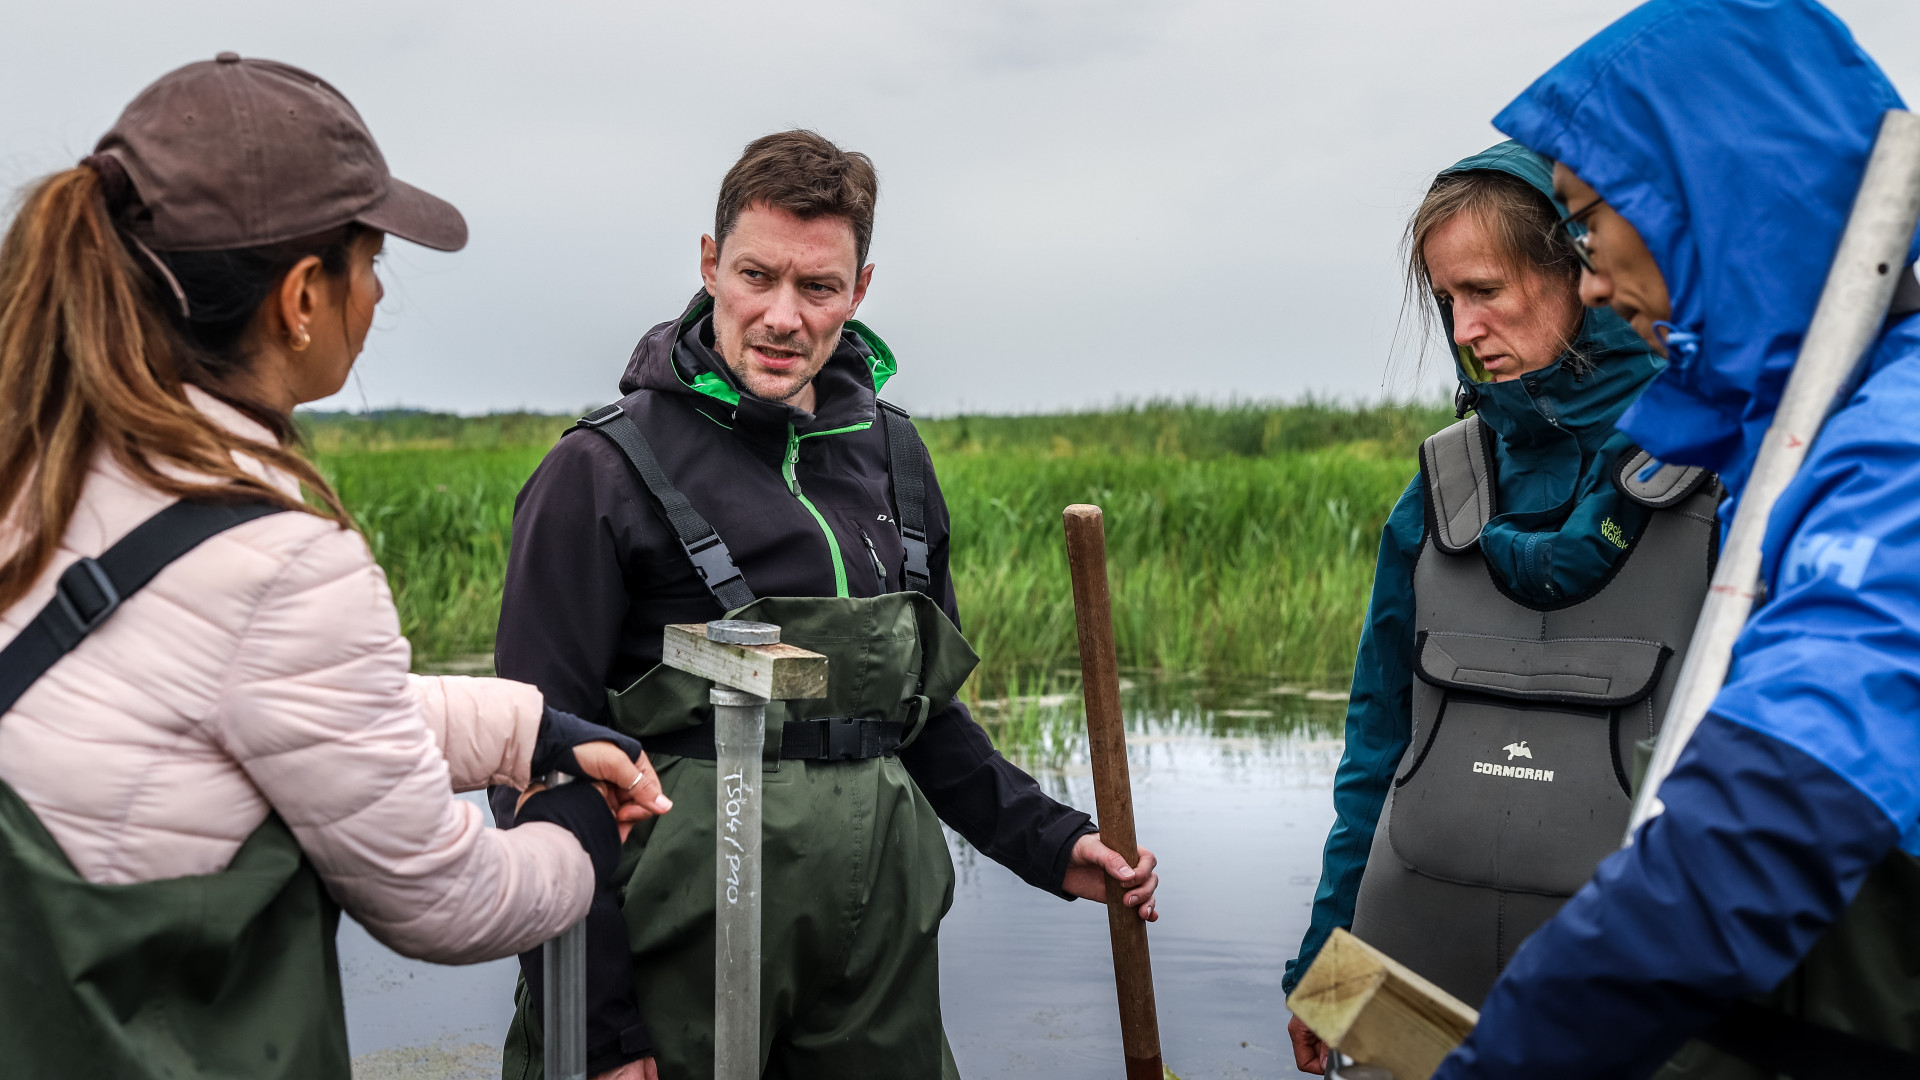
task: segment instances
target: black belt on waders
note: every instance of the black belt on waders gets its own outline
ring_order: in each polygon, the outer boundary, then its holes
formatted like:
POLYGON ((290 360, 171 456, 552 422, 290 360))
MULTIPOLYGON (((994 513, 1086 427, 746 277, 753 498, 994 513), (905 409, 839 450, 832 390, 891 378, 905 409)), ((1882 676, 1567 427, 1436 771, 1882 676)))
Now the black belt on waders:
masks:
MULTIPOLYGON (((29 806, 8 786, 0 783, 0 1074, 34 1080, 99 1077, 121 1080, 348 1080, 350 1067, 334 937, 340 913, 284 823, 272 815, 246 840, 223 871, 124 885, 98 885, 81 877, 29 806)), ((0 715, 7 713, 33 683, 167 565, 215 533, 282 509, 271 505, 179 502, 143 523, 98 558, 82 558, 61 574, 53 598, 0 654, 0 715)))
MULTIPOLYGON (((575 426, 602 434, 620 450, 669 521, 679 541, 707 588, 728 612, 737 612, 758 600, 717 531, 672 483, 636 424, 616 403, 583 417, 575 426)), ((925 721, 930 704, 924 697, 909 697, 900 717, 827 716, 786 720, 768 728, 780 731, 777 747, 770 738, 766 756, 771 760, 855 761, 890 756, 911 741, 925 721)), ((908 591, 928 595, 930 582, 929 549, 925 527, 925 451, 906 413, 887 402, 876 400, 876 415, 887 440, 888 469, 905 555, 905 578, 908 591)), ((647 751, 709 760, 715 759, 714 728, 710 717, 694 726, 644 736, 647 751)))

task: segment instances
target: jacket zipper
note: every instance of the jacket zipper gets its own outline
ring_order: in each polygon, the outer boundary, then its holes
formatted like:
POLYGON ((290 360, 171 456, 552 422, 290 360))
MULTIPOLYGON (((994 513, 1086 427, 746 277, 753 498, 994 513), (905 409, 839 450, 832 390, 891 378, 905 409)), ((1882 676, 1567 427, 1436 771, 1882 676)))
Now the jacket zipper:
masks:
POLYGON ((819 510, 803 493, 798 482, 795 470, 799 457, 799 445, 800 437, 793 426, 789 423, 789 439, 783 466, 783 474, 790 492, 811 514, 827 541, 833 565, 836 597, 849 597, 849 593, 845 566, 835 533, 819 510))
POLYGON ((882 592, 886 592, 886 584, 887 572, 884 564, 878 554, 872 539, 862 529, 861 536, 870 555, 879 583, 882 592))

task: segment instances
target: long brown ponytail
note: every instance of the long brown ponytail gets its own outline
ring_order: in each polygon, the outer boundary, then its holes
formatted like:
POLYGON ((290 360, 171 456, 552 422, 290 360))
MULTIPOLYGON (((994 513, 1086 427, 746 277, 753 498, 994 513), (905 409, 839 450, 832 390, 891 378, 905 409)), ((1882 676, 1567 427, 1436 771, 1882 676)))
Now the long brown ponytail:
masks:
POLYGON ((284 444, 264 444, 230 432, 192 406, 184 391, 199 367, 182 361, 190 349, 159 303, 154 285, 115 232, 97 171, 85 165, 47 177, 29 191, 0 245, 0 504, 11 535, 0 536, 0 611, 14 605, 45 570, 69 524, 96 453, 106 452, 136 480, 171 496, 220 501, 267 501, 351 524, 337 497, 310 463, 284 444), (246 471, 235 460, 236 453, 296 477, 325 509, 316 510, 246 471))

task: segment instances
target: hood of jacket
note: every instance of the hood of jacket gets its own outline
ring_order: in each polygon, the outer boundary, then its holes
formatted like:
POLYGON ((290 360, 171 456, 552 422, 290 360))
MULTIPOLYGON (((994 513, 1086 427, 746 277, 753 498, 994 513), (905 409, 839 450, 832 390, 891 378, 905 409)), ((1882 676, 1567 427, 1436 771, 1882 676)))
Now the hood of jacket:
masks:
POLYGON ((1621 427, 1658 459, 1712 467, 1736 495, 1744 484, 1808 326, 1883 113, 1902 104, 1891 84, 1836 17, 1811 0, 1655 0, 1628 14, 1547 72, 1495 118, 1496 127, 1548 158, 1564 162, 1638 229, 1665 277, 1672 304, 1669 366, 1621 419, 1621 427))
MULTIPOLYGON (((1631 327, 1609 309, 1587 310, 1569 351, 1547 367, 1504 382, 1482 382, 1471 348, 1451 344, 1451 320, 1443 307, 1442 318, 1453 350, 1461 404, 1472 409, 1496 433, 1497 513, 1482 532, 1481 549, 1508 589, 1534 604, 1560 603, 1581 596, 1606 576, 1646 520, 1642 508, 1623 499, 1613 481, 1613 470, 1632 443, 1614 424, 1664 364, 1631 327)), ((1552 201, 1551 163, 1509 140, 1455 163, 1440 175, 1486 170, 1518 176, 1552 201)))
POLYGON ((651 328, 634 349, 618 386, 623 396, 644 389, 680 396, 714 421, 727 428, 773 465, 783 459, 794 436, 864 428, 874 422, 879 392, 898 369, 890 348, 864 324, 850 319, 843 328, 837 348, 814 380, 816 411, 811 413, 786 403, 765 400, 746 392, 715 348, 712 323, 713 299, 703 290, 696 293, 680 316, 651 328))

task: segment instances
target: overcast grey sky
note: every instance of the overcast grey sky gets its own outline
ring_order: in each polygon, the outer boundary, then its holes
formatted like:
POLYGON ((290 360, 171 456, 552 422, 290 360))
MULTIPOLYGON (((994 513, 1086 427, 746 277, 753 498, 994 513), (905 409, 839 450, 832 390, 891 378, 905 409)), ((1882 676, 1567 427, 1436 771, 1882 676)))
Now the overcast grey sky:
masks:
MULTIPOLYGON (((302 5, 199 0, 11 4, 0 40, 0 182, 10 188, 82 157, 136 91, 169 68, 228 49, 302 65, 337 85, 365 115, 396 174, 454 201, 469 218, 473 241, 451 256, 394 243, 384 273, 390 290, 354 383, 325 406, 567 410, 608 400, 632 344, 649 325, 675 315, 697 286, 697 237, 710 228, 717 181, 750 138, 806 125, 875 158, 883 180, 864 317, 897 351, 902 371, 889 396, 920 412, 1025 411, 1153 396, 1402 398, 1438 386, 1434 362, 1420 381, 1408 348, 1390 365, 1400 301, 1397 242, 1405 216, 1435 170, 1498 139, 1488 119, 1545 68, 1632 5, 1621 0, 1356 0, 1334 3, 972 0, 966 3, 572 2, 525 3, 338 0, 302 5)), ((1920 91, 1920 2, 1836 0, 1832 5, 1910 98, 1920 91)))

